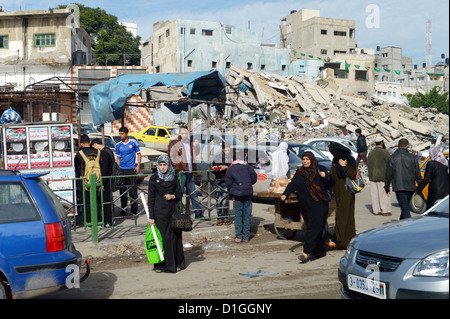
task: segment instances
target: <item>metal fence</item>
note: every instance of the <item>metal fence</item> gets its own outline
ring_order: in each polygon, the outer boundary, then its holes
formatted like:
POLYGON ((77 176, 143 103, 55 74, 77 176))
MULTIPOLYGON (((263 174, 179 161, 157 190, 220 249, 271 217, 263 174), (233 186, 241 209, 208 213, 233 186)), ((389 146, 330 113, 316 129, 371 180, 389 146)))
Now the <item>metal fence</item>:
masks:
MULTIPOLYGON (((59 197, 67 214, 72 220, 72 232, 91 232, 92 242, 98 242, 99 230, 135 227, 146 227, 148 221, 140 199, 141 192, 148 198, 148 182, 150 175, 127 175, 102 177, 100 183, 96 183, 96 175, 91 175, 89 184, 84 184, 84 178, 76 178, 70 179, 75 190, 72 203, 65 198, 59 197), (134 221, 133 225, 120 226, 118 221, 124 218, 130 218, 134 221), (127 210, 131 208, 134 203, 138 208, 136 214, 128 214, 127 210), (111 225, 105 224, 105 214, 111 214, 111 225), (137 197, 130 196, 130 191, 135 186, 137 197), (139 183, 123 183, 127 180, 138 179, 139 183), (138 218, 142 214, 146 223, 138 223, 138 218), (108 180, 111 186, 105 190, 108 180), (120 213, 128 215, 120 217, 120 213)), ((211 220, 219 218, 223 219, 233 217, 229 204, 229 194, 224 182, 215 180, 211 171, 193 171, 191 172, 180 172, 178 176, 181 185, 183 178, 190 174, 195 177, 195 188, 186 187, 182 190, 184 194, 183 199, 180 204, 182 211, 187 214, 197 214, 201 211, 203 216, 190 218, 194 221, 211 220)))

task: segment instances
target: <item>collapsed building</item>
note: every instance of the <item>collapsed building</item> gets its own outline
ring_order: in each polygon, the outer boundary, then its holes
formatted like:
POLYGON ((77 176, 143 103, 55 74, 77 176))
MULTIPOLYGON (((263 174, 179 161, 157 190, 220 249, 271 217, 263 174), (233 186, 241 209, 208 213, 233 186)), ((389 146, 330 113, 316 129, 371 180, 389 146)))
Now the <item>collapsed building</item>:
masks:
POLYGON ((331 79, 323 79, 316 81, 292 75, 287 77, 263 72, 251 72, 232 66, 230 72, 225 76, 228 83, 227 90, 227 104, 224 108, 224 115, 222 119, 216 119, 214 124, 218 129, 238 127, 243 128, 258 128, 258 141, 273 139, 273 134, 277 134, 276 138, 290 142, 300 142, 314 137, 350 135, 357 128, 361 128, 363 133, 368 138, 369 144, 379 135, 385 137, 387 148, 394 148, 400 138, 408 138, 413 150, 417 152, 423 151, 433 144, 448 143, 449 137, 449 117, 432 108, 412 108, 403 104, 389 103, 378 98, 374 97, 367 98, 359 96, 342 94, 342 89, 331 79))

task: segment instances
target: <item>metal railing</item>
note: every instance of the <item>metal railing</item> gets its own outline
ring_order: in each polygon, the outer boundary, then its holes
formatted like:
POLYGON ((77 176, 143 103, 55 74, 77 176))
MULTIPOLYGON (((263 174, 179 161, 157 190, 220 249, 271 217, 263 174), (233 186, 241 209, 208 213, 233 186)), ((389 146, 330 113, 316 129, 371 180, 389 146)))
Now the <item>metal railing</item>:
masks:
MULTIPOLYGON (((72 232, 77 233, 90 231, 92 242, 98 243, 99 227, 102 229, 112 229, 136 227, 147 227, 147 220, 145 217, 145 223, 137 224, 137 217, 141 215, 145 215, 145 209, 141 206, 139 193, 143 193, 148 197, 148 184, 144 183, 127 185, 121 182, 127 177, 146 178, 152 175, 125 175, 102 177, 99 184, 96 181, 96 175, 91 175, 89 184, 84 184, 84 178, 71 178, 73 189, 76 190, 72 203, 66 199, 56 195, 65 208, 66 214, 72 217, 72 232), (127 208, 131 207, 135 202, 138 206, 137 214, 131 214, 132 219, 134 219, 134 225, 123 226, 119 226, 114 223, 120 217, 115 217, 116 211, 127 212, 127 208), (112 224, 107 228, 105 222, 105 209, 110 209, 111 218, 112 224), (110 180, 110 196, 105 196, 105 192, 104 187, 106 178, 110 180), (135 198, 131 198, 128 192, 132 187, 136 187, 138 196, 135 198), (121 199, 127 195, 127 205, 122 208, 121 199), (106 201, 105 198, 110 198, 110 201, 106 201), (85 207, 88 203, 89 207, 85 207)), ((229 200, 229 196, 226 186, 216 181, 212 176, 212 171, 192 171, 190 172, 181 172, 178 174, 180 183, 182 174, 195 173, 195 185, 194 190, 189 189, 180 203, 182 209, 189 215, 199 210, 203 212, 207 212, 207 216, 203 216, 200 218, 192 218, 193 221, 209 220, 219 218, 221 219, 233 217, 230 213, 229 200), (201 208, 195 209, 191 209, 191 201, 196 201, 201 208), (229 214, 222 216, 218 216, 217 210, 226 210, 229 214), (218 199, 220 203, 217 204, 218 199)), ((52 183, 59 180, 51 180, 52 183)))

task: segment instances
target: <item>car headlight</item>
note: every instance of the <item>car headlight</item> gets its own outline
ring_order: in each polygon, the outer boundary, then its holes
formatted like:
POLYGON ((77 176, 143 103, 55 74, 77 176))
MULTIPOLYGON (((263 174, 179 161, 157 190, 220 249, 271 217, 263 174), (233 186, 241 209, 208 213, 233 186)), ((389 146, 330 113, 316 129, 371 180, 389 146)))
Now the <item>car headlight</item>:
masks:
POLYGON ((419 263, 415 268, 413 275, 418 276, 432 276, 449 277, 449 249, 442 251, 430 255, 422 259, 419 263))
POLYGON ((345 254, 345 258, 347 258, 348 259, 352 254, 355 249, 354 245, 356 244, 356 240, 357 236, 356 236, 352 238, 347 247, 345 254))

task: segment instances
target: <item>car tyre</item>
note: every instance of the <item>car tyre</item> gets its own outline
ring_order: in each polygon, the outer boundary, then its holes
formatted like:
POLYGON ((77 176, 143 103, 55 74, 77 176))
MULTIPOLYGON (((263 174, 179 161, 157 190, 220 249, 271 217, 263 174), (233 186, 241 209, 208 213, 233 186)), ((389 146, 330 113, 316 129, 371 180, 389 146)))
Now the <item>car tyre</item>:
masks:
POLYGON ((7 289, 3 281, 0 278, 0 300, 6 299, 10 298, 8 296, 7 289))
POLYGON ((414 193, 411 199, 410 204, 410 209, 413 213, 420 214, 424 213, 427 209, 427 207, 425 199, 424 199, 422 194, 420 194, 414 193))

